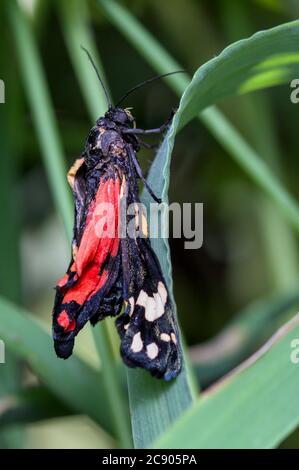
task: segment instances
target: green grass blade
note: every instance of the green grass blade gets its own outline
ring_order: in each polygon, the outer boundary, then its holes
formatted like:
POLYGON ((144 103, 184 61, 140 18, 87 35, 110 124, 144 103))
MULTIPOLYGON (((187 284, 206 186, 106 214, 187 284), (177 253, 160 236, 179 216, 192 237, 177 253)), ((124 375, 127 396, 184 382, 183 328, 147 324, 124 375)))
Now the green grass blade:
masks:
POLYGON ((57 358, 53 349, 52 338, 28 313, 4 299, 0 297, 0 337, 4 342, 7 349, 26 362, 33 371, 41 380, 60 400, 80 414, 84 413, 88 415, 109 432, 113 434, 113 428, 110 417, 109 408, 106 401, 102 374, 86 364, 75 355, 65 361, 57 358))
POLYGON ((73 217, 73 210, 69 191, 66 185, 65 179, 66 169, 63 154, 62 146, 60 141, 57 127, 52 104, 44 72, 33 35, 25 15, 17 5, 15 0, 6 1, 8 16, 14 37, 23 81, 27 97, 32 111, 32 115, 46 169, 49 176, 49 182, 54 200, 66 229, 69 239, 72 233, 73 217))
MULTIPOLYGON (((94 328, 94 336, 95 344, 101 359, 103 380, 105 388, 106 398, 109 404, 109 408, 113 425, 114 431, 120 446, 126 448, 131 448, 132 444, 131 427, 130 423, 127 390, 122 385, 122 372, 119 367, 116 367, 116 363, 113 359, 113 353, 109 338, 107 329, 103 331, 103 324, 94 328)), ((123 368, 123 364, 118 365, 123 368)))
POLYGON ((275 447, 299 425, 299 413, 298 402, 299 384, 298 365, 291 362, 291 341, 299 336, 299 313, 293 319, 282 327, 262 348, 225 379, 203 394, 193 407, 187 411, 163 437, 156 442, 156 447, 163 448, 257 448, 261 449, 275 447))
MULTIPOLYGON (((21 298, 20 253, 20 211, 18 205, 17 191, 18 161, 22 134, 19 139, 15 139, 15 128, 20 129, 20 124, 22 107, 20 101, 20 96, 9 51, 10 40, 5 27, 4 6, 3 2, 0 6, 0 44, 4 45, 0 49, 0 68, 5 85, 5 92, 7 97, 6 102, 0 106, 0 150, 1 154, 0 165, 0 188, 1 216, 3 221, 0 234, 0 294, 15 302, 19 302, 21 298)), ((22 372, 20 362, 11 354, 7 354, 7 367, 0 367, 0 397, 14 392, 20 387, 22 372)), ((16 448, 22 445, 22 433, 19 427, 2 432, 0 429, 0 448, 16 448)))
POLYGON ((79 0, 57 0, 57 5, 62 26, 62 30, 75 72, 92 121, 96 121, 107 109, 107 104, 104 92, 85 53, 81 48, 82 45, 90 52, 98 68, 101 77, 104 81, 106 88, 107 86, 104 79, 105 75, 98 55, 94 39, 89 26, 89 16, 86 2, 79 0))
MULTIPOLYGON (((0 168, 1 185, 0 186, 1 216, 6 222, 2 224, 0 236, 0 255, 1 259, 0 268, 0 294, 16 302, 20 302, 21 292, 20 267, 20 249, 19 245, 20 229, 19 211, 18 202, 16 195, 18 158, 18 149, 15 143, 15 135, 13 129, 20 123, 16 113, 18 106, 14 106, 11 102, 1 106, 0 111, 0 147, 1 151, 0 168)), ((8 67, 3 68, 6 72, 4 80, 6 84, 6 93, 10 95, 10 99, 13 99, 15 89, 11 82, 12 76, 12 71, 8 71, 8 67)), ((0 56, 0 66, 2 71, 2 62, 0 56)), ((16 96, 17 100, 20 97, 16 96)))
MULTIPOLYGON (((232 94, 243 93, 268 86, 284 83, 290 79, 298 68, 297 45, 299 40, 294 40, 299 34, 298 22, 292 22, 260 33, 247 40, 240 41, 227 48, 222 54, 208 62, 198 69, 195 75, 195 80, 184 94, 184 99, 181 110, 183 115, 180 121, 179 112, 173 125, 182 127, 199 112, 216 101, 232 94), (274 41, 278 57, 270 59, 272 39, 274 41), (257 80, 264 71, 268 72, 267 81, 257 80), (244 70, 239 68, 238 64, 233 58, 236 53, 236 59, 242 60, 244 70), (279 79, 276 70, 284 69, 279 79), (257 42, 261 44, 256 55, 255 50, 257 42), (244 58, 245 66, 242 57, 243 48, 247 52, 244 58), (222 72, 226 73, 228 78, 224 81, 224 76, 222 72), (228 71, 225 67, 228 62, 228 71)), ((199 114, 199 118, 217 140, 238 164, 271 198, 281 210, 282 215, 299 231, 299 211, 296 201, 291 197, 255 151, 248 144, 222 113, 214 107, 210 107, 199 114)), ((163 73, 182 68, 135 18, 121 5, 112 0, 97 0, 109 18, 140 53, 159 73, 163 73)), ((175 75, 167 80, 173 90, 180 96, 186 88, 189 82, 187 78, 179 75, 175 75)))
POLYGON ((53 418, 69 416, 74 414, 74 411, 62 402, 46 388, 42 386, 36 386, 30 388, 21 390, 16 394, 10 395, 1 400, 0 425, 0 429, 4 429, 12 425, 33 423, 53 418))
POLYGON ((280 210, 282 216, 298 231, 299 229, 299 209, 296 201, 287 191, 269 169, 262 159, 258 155, 247 143, 223 115, 215 108, 209 108, 201 113, 201 118, 210 129, 211 132, 238 164, 251 178, 261 189, 267 193, 280 210))
POLYGON ((154 440, 161 436, 191 404, 191 393, 183 370, 176 380, 169 383, 150 377, 147 372, 140 370, 127 370, 131 415, 132 429, 135 448, 142 448, 151 447, 154 440))
POLYGON ((199 381, 203 387, 207 387, 239 364, 255 351, 257 347, 263 343, 269 335, 273 333, 275 327, 291 315, 291 312, 297 311, 299 306, 299 294, 298 288, 287 293, 273 296, 264 299, 256 300, 240 311, 234 318, 221 332, 204 343, 192 347, 190 351, 193 366, 199 381))
MULTIPOLYGON (((123 5, 113 0, 98 0, 98 4, 106 14, 108 18, 123 34, 136 50, 140 52, 141 56, 145 58, 154 69, 160 73, 166 73, 178 70, 182 70, 182 68, 163 47, 138 21, 123 5)), ((164 79, 175 91, 180 97, 190 81, 185 74, 177 74, 164 79)))
POLYGON ((182 127, 204 109, 216 103, 226 97, 232 96, 287 83, 299 73, 299 50, 298 46, 299 34, 299 21, 292 21, 267 30, 258 32, 249 38, 238 41, 225 48, 219 55, 198 68, 193 77, 190 85, 186 91, 183 104, 184 108, 184 114, 179 125, 182 127), (266 75, 268 79, 262 79, 260 75, 266 75), (277 78, 279 70, 280 80, 277 78))

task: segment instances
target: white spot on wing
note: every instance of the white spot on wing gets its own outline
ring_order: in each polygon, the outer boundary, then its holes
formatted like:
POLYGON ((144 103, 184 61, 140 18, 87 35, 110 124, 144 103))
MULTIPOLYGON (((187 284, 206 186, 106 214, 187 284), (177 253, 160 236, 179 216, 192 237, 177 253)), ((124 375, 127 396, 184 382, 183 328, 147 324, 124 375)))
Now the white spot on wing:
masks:
POLYGON ((144 307, 145 309, 147 303, 148 295, 144 290, 141 290, 136 302, 136 305, 139 305, 144 307))
POLYGON ((174 344, 177 344, 177 340, 176 336, 172 331, 171 336, 171 338, 174 344))
POLYGON ((161 333, 160 338, 161 340, 166 342, 170 342, 171 338, 169 334, 165 333, 161 333))
POLYGON ((149 297, 148 296, 147 301, 145 308, 145 319, 151 322, 158 318, 157 314, 156 303, 154 298, 153 297, 149 297))
POLYGON ((157 357, 159 350, 157 344, 153 342, 153 343, 148 344, 146 348, 148 357, 151 359, 155 359, 157 357))
POLYGON ((167 298, 167 291, 163 283, 160 281, 158 284, 158 293, 160 296, 164 305, 166 304, 167 298))
POLYGON ((141 351, 143 347, 143 342, 141 338, 141 333, 139 332, 134 335, 133 340, 131 346, 132 351, 136 353, 141 351))
POLYGON ((148 321, 152 322, 156 320, 161 317, 164 313, 165 309, 164 309, 167 299, 167 291, 163 283, 160 281, 158 285, 158 291, 151 297, 142 289, 139 295, 136 304, 144 307, 145 311, 145 317, 148 321))

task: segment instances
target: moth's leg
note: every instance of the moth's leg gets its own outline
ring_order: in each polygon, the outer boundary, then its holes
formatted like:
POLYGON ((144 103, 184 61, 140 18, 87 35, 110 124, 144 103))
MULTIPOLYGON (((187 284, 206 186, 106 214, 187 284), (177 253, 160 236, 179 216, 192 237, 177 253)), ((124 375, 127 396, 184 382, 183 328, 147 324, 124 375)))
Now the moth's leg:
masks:
POLYGON ((158 134, 164 132, 168 127, 172 121, 173 118, 176 111, 177 110, 172 110, 171 114, 167 121, 158 128, 150 129, 144 129, 134 128, 124 129, 121 131, 125 134, 132 134, 136 135, 140 134, 144 135, 151 134, 158 134))
POLYGON ((136 157, 135 152, 131 145, 128 145, 127 148, 129 157, 130 157, 132 161, 138 175, 138 176, 142 181, 144 185, 147 189, 149 193, 156 202, 160 204, 162 202, 161 199, 156 196, 148 184, 144 176, 141 168, 136 157))
POLYGON ((149 129, 145 130, 146 129, 132 128, 122 130, 123 134, 132 134, 137 135, 141 134, 143 135, 154 134, 158 134, 164 131, 166 126, 162 125, 161 127, 153 129, 149 129))
POLYGON ((158 145, 154 144, 150 144, 141 140, 142 139, 138 139, 138 143, 142 146, 147 149, 153 150, 157 150, 158 149, 158 145))

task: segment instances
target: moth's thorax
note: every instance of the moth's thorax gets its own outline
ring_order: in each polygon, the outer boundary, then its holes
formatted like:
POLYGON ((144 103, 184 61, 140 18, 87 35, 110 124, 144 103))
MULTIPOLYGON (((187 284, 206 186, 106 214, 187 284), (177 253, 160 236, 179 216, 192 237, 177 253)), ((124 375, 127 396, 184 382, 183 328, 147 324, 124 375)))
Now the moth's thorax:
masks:
POLYGON ((113 158, 114 157, 125 157, 125 147, 126 143, 123 138, 120 131, 112 126, 106 125, 106 123, 98 123, 101 125, 96 125, 91 131, 89 135, 87 140, 85 149, 88 157, 96 157, 100 158, 107 157, 113 158))
POLYGON ((131 143, 136 151, 140 150, 136 137, 124 133, 125 129, 131 128, 134 121, 134 119, 129 110, 120 108, 111 108, 106 112, 104 116, 98 119, 95 126, 91 130, 86 142, 85 151, 87 158, 91 162, 96 163, 97 160, 105 158, 114 159, 123 159, 127 158, 126 144, 131 143))

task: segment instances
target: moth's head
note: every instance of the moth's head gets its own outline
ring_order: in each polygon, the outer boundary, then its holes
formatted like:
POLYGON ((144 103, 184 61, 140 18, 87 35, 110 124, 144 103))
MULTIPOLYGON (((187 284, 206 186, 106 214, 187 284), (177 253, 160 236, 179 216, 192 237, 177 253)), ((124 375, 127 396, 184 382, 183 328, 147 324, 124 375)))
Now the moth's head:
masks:
POLYGON ((111 120, 117 124, 125 126, 131 126, 131 124, 135 122, 134 118, 131 113, 129 108, 125 108, 115 107, 116 108, 111 108, 106 112, 105 117, 106 117, 111 120))

